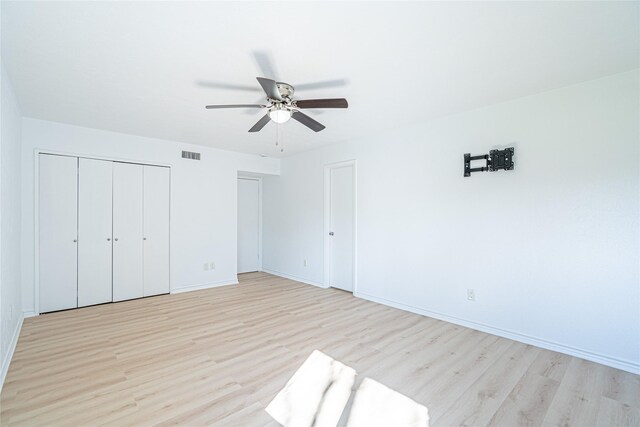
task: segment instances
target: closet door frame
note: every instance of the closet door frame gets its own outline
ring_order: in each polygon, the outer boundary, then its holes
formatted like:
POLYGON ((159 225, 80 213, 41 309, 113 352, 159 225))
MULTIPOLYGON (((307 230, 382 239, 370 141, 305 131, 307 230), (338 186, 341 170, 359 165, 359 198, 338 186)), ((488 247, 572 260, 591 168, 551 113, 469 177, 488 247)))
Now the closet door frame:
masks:
MULTIPOLYGON (((40 289, 39 252, 40 248, 39 239, 40 230, 39 223, 39 205, 40 191, 39 186, 40 154, 46 154, 99 160, 119 162, 153 166, 159 166, 171 169, 171 165, 164 163, 151 163, 141 160, 125 158, 97 156, 88 154, 37 148, 33 150, 34 160, 34 211, 34 235, 33 239, 34 245, 34 313, 26 313, 25 317, 36 316, 40 315, 40 289)), ((169 225, 169 231, 171 236, 173 209, 170 204, 169 225)), ((169 276, 170 294, 173 290, 171 272, 171 268, 169 268, 169 276)), ((170 247, 169 256, 169 262, 171 262, 171 237, 169 243, 170 247)), ((171 187, 169 191, 171 201, 171 187)), ((173 184, 170 179, 170 186, 173 184)))
MULTIPOLYGON (((236 181, 236 210, 238 205, 238 180, 252 180, 258 182, 258 252, 258 271, 263 271, 263 181, 262 177, 255 177, 243 174, 239 174, 236 181)), ((239 227, 238 220, 238 212, 236 212, 236 218, 237 224, 239 227)))

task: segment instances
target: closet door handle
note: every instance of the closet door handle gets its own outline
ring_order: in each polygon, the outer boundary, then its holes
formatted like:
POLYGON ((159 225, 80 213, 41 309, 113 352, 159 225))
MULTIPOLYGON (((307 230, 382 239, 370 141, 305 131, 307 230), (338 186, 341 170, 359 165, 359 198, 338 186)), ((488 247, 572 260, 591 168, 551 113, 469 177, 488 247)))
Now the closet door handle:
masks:
POLYGON ((114 238, 114 241, 118 241, 118 238, 114 238))
POLYGON ((111 241, 111 238, 107 238, 107 241, 111 241))
POLYGON ((77 239, 74 239, 73 242, 76 243, 77 243, 77 239))
POLYGON ((146 237, 142 237, 144 238, 142 239, 146 241, 148 239, 146 237))

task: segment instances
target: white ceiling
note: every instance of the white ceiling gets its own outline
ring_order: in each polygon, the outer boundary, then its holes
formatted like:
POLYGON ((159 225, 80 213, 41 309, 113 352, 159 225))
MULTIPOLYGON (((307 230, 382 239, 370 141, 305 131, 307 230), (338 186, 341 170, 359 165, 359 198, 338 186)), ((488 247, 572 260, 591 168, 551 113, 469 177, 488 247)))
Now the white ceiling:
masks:
POLYGON ((260 111, 226 110, 204 110, 204 104, 263 102, 255 76, 264 76, 255 55, 268 57, 276 70, 273 78, 293 84, 340 80, 347 84, 338 87, 297 90, 297 98, 347 97, 350 109, 307 113, 328 127, 317 134, 293 120, 280 127, 287 154, 368 135, 388 129, 531 94, 639 67, 639 2, 470 2, 401 3, 397 2, 318 3, 224 2, 2 2, 2 59, 13 81, 24 116, 251 153, 281 154, 275 149, 275 124, 270 123, 257 135, 246 132, 260 118, 260 111), (239 90, 220 88, 220 84, 239 85, 239 90))

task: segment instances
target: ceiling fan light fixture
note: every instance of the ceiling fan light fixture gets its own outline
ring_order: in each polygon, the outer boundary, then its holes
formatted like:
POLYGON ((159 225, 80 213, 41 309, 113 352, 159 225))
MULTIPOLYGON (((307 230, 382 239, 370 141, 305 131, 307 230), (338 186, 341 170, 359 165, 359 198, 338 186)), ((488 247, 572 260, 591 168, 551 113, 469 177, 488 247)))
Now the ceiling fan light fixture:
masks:
POLYGON ((220 105, 205 105, 206 109, 251 108, 267 109, 267 114, 261 117, 260 120, 249 129, 250 133, 258 132, 264 128, 270 121, 280 124, 287 122, 291 118, 315 132, 322 131, 326 127, 299 110, 304 109, 331 108, 348 108, 348 104, 347 100, 343 98, 294 100, 293 97, 295 91, 294 87, 286 83, 276 81, 272 79, 261 77, 256 78, 262 88, 267 98, 268 104, 242 104, 220 105))
POLYGON ((270 109, 269 114, 270 119, 276 123, 281 124, 287 122, 291 117, 291 113, 292 112, 280 105, 275 105, 270 109))

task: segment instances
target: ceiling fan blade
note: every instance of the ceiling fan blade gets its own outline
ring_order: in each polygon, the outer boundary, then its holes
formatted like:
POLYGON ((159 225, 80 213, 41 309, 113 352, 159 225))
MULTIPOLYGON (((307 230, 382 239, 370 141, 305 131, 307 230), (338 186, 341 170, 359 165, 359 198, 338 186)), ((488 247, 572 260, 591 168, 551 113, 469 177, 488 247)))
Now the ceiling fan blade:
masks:
POLYGON ((261 118, 249 131, 250 132, 257 132, 259 131, 271 120, 268 114, 267 114, 261 118))
MULTIPOLYGON (((260 109, 254 108, 247 108, 243 113, 247 115, 249 115, 256 116, 259 112, 260 114, 260 109)), ((263 98, 262 96, 261 98, 256 100, 255 103, 258 104, 259 104, 265 100, 264 96, 263 98)))
POLYGON ((197 81, 197 85, 201 87, 220 89, 236 90, 254 92, 259 92, 260 89, 254 86, 233 84, 213 81, 197 81))
POLYGON ((321 99, 303 100, 299 100, 295 101, 295 105, 299 108, 303 109, 310 108, 348 108, 348 103, 346 99, 342 98, 336 99, 321 99))
POLYGON ((349 82, 345 79, 333 79, 335 80, 330 80, 308 83, 296 84, 295 86, 296 90, 305 90, 320 89, 346 86, 349 82))
POLYGON ((274 79, 278 78, 275 68, 272 61, 271 62, 270 56, 267 52, 263 51, 254 51, 253 54, 255 61, 263 75, 268 76, 274 79))
POLYGON ((315 120, 307 115, 298 111, 293 112, 291 117, 309 128, 316 132, 318 132, 326 128, 325 126, 315 120))
POLYGON ((257 104, 235 104, 231 105, 208 105, 204 107, 207 109, 218 109, 237 108, 263 108, 267 107, 265 105, 257 104))
POLYGON ((261 77, 257 77, 258 81, 269 98, 275 100, 282 101, 283 100, 277 86, 276 81, 266 78, 261 77))

